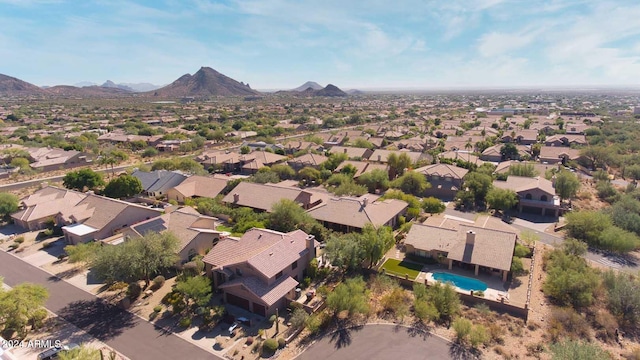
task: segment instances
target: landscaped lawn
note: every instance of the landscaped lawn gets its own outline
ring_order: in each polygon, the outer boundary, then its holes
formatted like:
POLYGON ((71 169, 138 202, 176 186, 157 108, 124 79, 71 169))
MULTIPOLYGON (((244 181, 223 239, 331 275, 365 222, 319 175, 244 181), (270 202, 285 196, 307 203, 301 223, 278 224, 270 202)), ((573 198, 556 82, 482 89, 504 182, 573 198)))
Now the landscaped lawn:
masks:
POLYGON ((406 274, 410 280, 415 280, 419 274, 422 268, 422 265, 416 264, 395 259, 387 259, 381 267, 381 272, 383 268, 387 274, 392 274, 397 276, 404 277, 406 274))
POLYGON ((232 232, 232 228, 228 226, 222 225, 218 225, 216 228, 216 230, 230 232, 232 232))

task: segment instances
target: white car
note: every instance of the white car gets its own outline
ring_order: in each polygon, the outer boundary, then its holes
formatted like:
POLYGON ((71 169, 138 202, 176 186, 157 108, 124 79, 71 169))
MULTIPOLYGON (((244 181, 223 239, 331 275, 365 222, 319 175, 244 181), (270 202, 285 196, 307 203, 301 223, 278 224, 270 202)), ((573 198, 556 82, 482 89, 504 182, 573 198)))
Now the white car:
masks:
POLYGON ((228 330, 230 335, 232 335, 234 330, 240 325, 236 322, 234 322, 229 328, 228 330))

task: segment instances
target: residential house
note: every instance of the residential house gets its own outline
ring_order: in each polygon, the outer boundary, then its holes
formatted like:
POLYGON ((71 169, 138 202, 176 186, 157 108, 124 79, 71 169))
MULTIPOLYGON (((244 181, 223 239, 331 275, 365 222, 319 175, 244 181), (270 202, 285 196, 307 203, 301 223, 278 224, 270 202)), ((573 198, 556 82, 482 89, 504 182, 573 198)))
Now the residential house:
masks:
POLYGON ((304 276, 311 260, 316 257, 316 250, 319 244, 314 237, 300 230, 284 233, 271 230, 253 228, 245 233, 241 238, 228 237, 221 240, 204 258, 206 272, 213 280, 214 288, 222 291, 225 303, 239 307, 265 317, 275 314, 276 309, 282 309, 297 297, 295 291, 304 276))
POLYGON ((216 243, 226 234, 216 229, 218 219, 200 214, 191 207, 183 207, 170 210, 158 217, 152 218, 124 228, 119 235, 103 240, 104 243, 116 245, 129 238, 144 237, 148 232, 160 233, 168 231, 175 235, 179 241, 178 255, 181 263, 185 263, 191 260, 197 255, 204 255, 213 248, 216 243))
POLYGON ((437 197, 443 199, 453 199, 458 191, 462 189, 463 179, 469 170, 453 165, 440 163, 426 166, 414 170, 414 171, 425 175, 428 181, 431 185, 430 189, 425 190, 425 195, 437 197))
POLYGON ((537 142, 538 132, 537 130, 529 129, 514 131, 513 134, 506 134, 501 138, 502 142, 508 142, 515 143, 523 145, 529 145, 533 144, 537 142))
POLYGON ((438 154, 438 158, 443 159, 457 160, 461 160, 467 162, 480 166, 485 162, 480 160, 478 156, 474 155, 469 151, 458 150, 460 151, 446 151, 442 153, 438 154))
POLYGON ((288 158, 281 155, 266 151, 254 151, 240 157, 241 163, 242 161, 241 172, 244 174, 253 174, 257 172, 261 167, 270 166, 284 161, 288 158))
POLYGON ((241 182, 228 194, 222 200, 224 203, 235 206, 249 207, 257 211, 263 211, 270 212, 274 204, 283 199, 288 199, 297 203, 304 209, 309 209, 321 204, 325 196, 321 193, 301 189, 296 187, 282 186, 275 184, 264 184, 245 182, 241 182))
POLYGON ((180 184, 187 179, 187 176, 178 172, 163 170, 157 170, 149 172, 139 171, 141 170, 135 170, 131 175, 139 179, 142 184, 143 192, 146 195, 152 197, 158 197, 166 194, 168 190, 180 184))
POLYGON ((44 172, 72 168, 91 164, 90 156, 86 153, 73 150, 65 150, 48 147, 44 147, 40 148, 27 148, 31 162, 30 167, 44 172))
POLYGON ((366 148, 349 147, 337 146, 333 146, 329 151, 333 154, 338 154, 342 153, 347 155, 350 160, 355 158, 360 159, 368 159, 374 151, 366 148))
POLYGON ((585 136, 578 134, 556 134, 558 135, 553 135, 545 139, 544 146, 569 146, 573 145, 582 146, 588 144, 585 136))
POLYGON ((289 141, 284 145, 284 149, 285 153, 289 154, 293 154, 300 151, 311 151, 324 152, 325 149, 323 145, 319 145, 315 143, 311 142, 303 141, 289 141))
POLYGON ((567 134, 579 134, 584 135, 586 129, 591 128, 592 126, 588 124, 580 123, 582 124, 577 124, 569 123, 564 126, 566 135, 567 134))
POLYGON ((340 173, 345 166, 350 165, 356 168, 356 172, 353 178, 356 179, 365 173, 370 172, 375 169, 379 169, 381 170, 388 171, 387 165, 368 162, 360 161, 347 160, 343 162, 335 169, 334 173, 340 173))
POLYGON ((50 221, 56 222, 57 215, 60 213, 61 209, 68 209, 74 206, 87 196, 85 193, 49 186, 47 186, 24 198, 20 202, 20 209, 11 216, 15 224, 24 229, 30 231, 45 229, 50 221))
POLYGON ((538 176, 533 178, 509 175, 506 181, 494 180, 493 186, 499 188, 513 190, 518 196, 518 200, 517 208, 519 213, 530 213, 545 216, 552 216, 557 218, 560 214, 560 199, 556 195, 554 187, 551 181, 547 180, 543 177, 538 176))
POLYGON ((70 206, 68 202, 62 202, 59 206, 64 204, 69 207, 59 208, 55 216, 55 222, 59 225, 66 225, 62 227, 66 241, 71 244, 76 244, 93 240, 100 240, 118 233, 124 228, 132 224, 156 217, 162 214, 162 209, 154 209, 139 205, 88 193, 78 202, 70 206))
POLYGON ((310 216, 319 221, 326 227, 341 232, 359 231, 367 224, 371 224, 375 227, 385 226, 396 227, 399 216, 404 215, 408 207, 407 203, 400 200, 392 199, 380 200, 380 196, 369 194, 358 197, 332 197, 319 205, 307 211, 310 216))
POLYGON ((454 265, 466 268, 472 268, 476 277, 480 272, 500 276, 505 283, 511 270, 511 265, 517 237, 517 233, 490 229, 460 224, 457 230, 419 224, 414 224, 405 239, 406 254, 413 254, 424 257, 442 260, 446 259, 450 270, 454 265))
MULTIPOLYGON (((504 144, 497 144, 484 150, 479 159, 490 162, 500 162, 509 159, 504 159, 501 151, 504 144)), ((530 157, 529 150, 528 146, 522 145, 516 145, 516 149, 518 150, 518 154, 516 159, 510 159, 513 160, 517 160, 530 157)))
POLYGON ((298 171, 306 167, 319 168, 322 163, 328 160, 328 157, 318 154, 308 153, 292 159, 287 162, 289 166, 291 166, 294 170, 298 171))
POLYGON ((567 147, 547 146, 542 146, 538 158, 539 162, 546 164, 554 164, 561 163, 566 165, 568 161, 577 161, 581 157, 580 150, 572 148, 567 147))
POLYGON ((241 154, 234 152, 218 150, 214 150, 212 151, 206 151, 196 157, 196 161, 202 164, 205 169, 208 169, 212 167, 217 170, 221 170, 225 172, 239 172, 243 162, 243 158, 241 154))
POLYGON ((202 197, 213 198, 220 194, 220 193, 226 186, 228 182, 229 178, 219 178, 194 175, 189 177, 178 185, 166 191, 166 193, 168 200, 173 200, 183 204, 186 199, 190 199, 202 197))

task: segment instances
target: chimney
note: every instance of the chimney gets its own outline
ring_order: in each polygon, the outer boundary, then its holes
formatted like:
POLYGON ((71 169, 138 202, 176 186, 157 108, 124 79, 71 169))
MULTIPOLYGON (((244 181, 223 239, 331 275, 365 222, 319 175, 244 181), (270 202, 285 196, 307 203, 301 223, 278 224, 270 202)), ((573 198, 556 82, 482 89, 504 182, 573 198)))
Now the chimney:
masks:
POLYGON ((466 244, 469 245, 474 245, 476 233, 474 231, 470 230, 466 232, 466 244))
POLYGON ((234 203, 237 203, 239 200, 239 195, 238 193, 234 193, 233 195, 234 201, 234 203))
POLYGON ((368 205, 368 198, 366 197, 364 197, 362 202, 362 206, 365 207, 368 205))
POLYGON ((307 235, 306 240, 306 246, 309 251, 309 256, 308 260, 310 261, 316 257, 315 240, 315 236, 313 235, 307 235))
POLYGON ((381 155, 378 155, 377 159, 379 163, 380 161, 381 163, 381 155))

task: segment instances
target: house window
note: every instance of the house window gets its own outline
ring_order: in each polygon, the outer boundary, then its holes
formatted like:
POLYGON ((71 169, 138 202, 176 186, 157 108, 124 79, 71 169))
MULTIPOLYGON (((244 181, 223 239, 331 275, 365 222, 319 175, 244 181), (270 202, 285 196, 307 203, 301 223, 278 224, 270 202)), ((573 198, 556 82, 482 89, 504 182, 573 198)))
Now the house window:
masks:
POLYGON ((276 280, 282 277, 283 273, 283 271, 281 271, 277 273, 275 277, 276 279, 276 280))
POLYGON ((548 200, 548 199, 546 195, 542 195, 541 197, 541 201, 547 202, 548 200))
POLYGON ((449 176, 447 176, 443 179, 447 182, 452 182, 452 178, 449 176))
POLYGON ((432 180, 436 181, 439 180, 439 176, 437 175, 432 175, 431 178, 432 176, 432 180))
POLYGON ((298 266, 298 261, 296 261, 292 263, 291 268, 293 270, 295 270, 298 266))
POLYGON ((525 199, 530 200, 532 199, 532 195, 529 193, 528 193, 525 195, 525 199))
POLYGON ((238 276, 242 276, 243 274, 242 275, 242 270, 240 268, 236 268, 235 272, 238 276))

